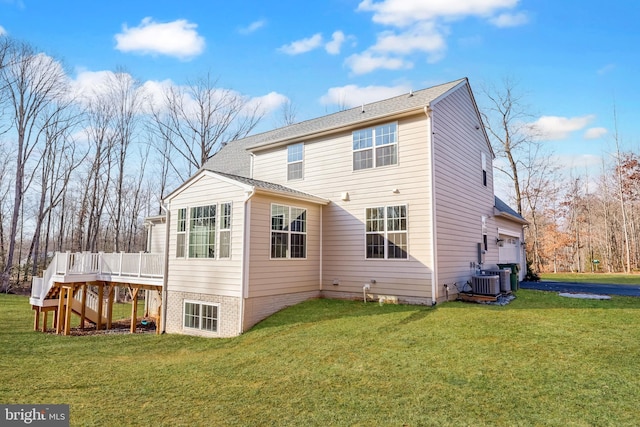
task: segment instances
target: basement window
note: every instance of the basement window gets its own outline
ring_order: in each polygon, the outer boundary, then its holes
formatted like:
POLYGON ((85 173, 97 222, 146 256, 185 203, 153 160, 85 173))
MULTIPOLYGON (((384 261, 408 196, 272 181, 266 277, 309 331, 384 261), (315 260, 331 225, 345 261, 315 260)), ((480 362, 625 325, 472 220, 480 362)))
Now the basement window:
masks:
POLYGON ((220 305, 196 301, 188 301, 184 300, 184 320, 183 324, 184 328, 201 330, 211 332, 217 332, 219 307, 220 305))

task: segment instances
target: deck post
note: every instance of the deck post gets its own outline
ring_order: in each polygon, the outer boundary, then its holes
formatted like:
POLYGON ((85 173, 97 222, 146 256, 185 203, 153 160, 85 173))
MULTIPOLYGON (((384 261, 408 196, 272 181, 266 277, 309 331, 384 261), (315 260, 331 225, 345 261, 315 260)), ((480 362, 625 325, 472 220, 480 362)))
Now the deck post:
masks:
POLYGON ((114 285, 110 285, 109 288, 108 298, 107 317, 107 329, 111 329, 112 326, 113 308, 115 289, 114 285))
POLYGON ((81 318, 80 322, 81 328, 84 328, 86 315, 86 310, 87 290, 87 285, 85 281, 82 286, 82 303, 80 316, 81 318))
POLYGON ((57 314, 56 319, 57 317, 56 326, 56 334, 60 334, 62 331, 63 324, 64 308, 64 303, 65 293, 66 291, 64 287, 60 286, 59 297, 58 307, 57 314))
POLYGON ((42 332, 47 332, 47 319, 49 312, 49 310, 44 310, 42 313, 42 332))
POLYGON ((96 330, 101 330, 102 328, 102 314, 103 308, 104 286, 104 282, 96 282, 96 283, 98 287, 98 296, 97 315, 96 330))
POLYGON ((137 299, 139 288, 133 288, 132 290, 131 288, 132 300, 132 307, 131 326, 130 330, 131 334, 136 332, 137 318, 137 299))
POLYGON ((41 309, 39 306, 35 306, 35 310, 34 327, 34 331, 38 331, 40 326, 40 313, 41 309))
POLYGON ((73 288, 67 288, 66 293, 66 307, 65 318, 64 335, 70 335, 71 318, 73 298, 73 288))

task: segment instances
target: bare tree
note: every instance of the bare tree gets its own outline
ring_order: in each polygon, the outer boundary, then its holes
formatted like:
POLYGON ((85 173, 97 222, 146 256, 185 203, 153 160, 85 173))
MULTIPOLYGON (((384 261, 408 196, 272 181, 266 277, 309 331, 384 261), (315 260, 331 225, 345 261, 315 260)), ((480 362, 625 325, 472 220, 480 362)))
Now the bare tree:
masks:
POLYGON ((536 143, 535 130, 527 123, 532 118, 523 104, 523 97, 517 91, 516 83, 509 79, 504 79, 501 88, 487 87, 483 89, 484 95, 488 101, 486 109, 482 113, 484 123, 492 144, 493 149, 497 157, 503 158, 508 162, 505 167, 494 163, 495 168, 506 175, 512 183, 515 202, 518 213, 523 214, 522 185, 520 174, 522 167, 528 167, 519 156, 522 152, 529 153, 537 151, 531 149, 530 145, 536 143))
POLYGON ((116 201, 113 214, 114 235, 113 240, 113 251, 120 252, 123 212, 123 185, 125 177, 125 169, 129 148, 135 138, 136 129, 144 103, 140 83, 135 80, 126 72, 119 70, 110 77, 107 86, 109 100, 114 108, 114 126, 117 172, 115 193, 116 201))
POLYGON ((291 100, 287 99, 281 106, 280 111, 280 122, 278 123, 278 127, 288 126, 296 123, 297 109, 291 100))
POLYGON ((8 64, 0 70, 0 85, 3 89, 2 95, 9 103, 10 108, 8 113, 13 126, 12 130, 15 135, 16 158, 13 200, 6 265, 1 278, 0 289, 8 290, 16 245, 16 238, 19 226, 19 220, 25 193, 28 188, 29 179, 27 168, 37 143, 40 123, 48 124, 48 119, 42 117, 48 113, 47 107, 54 103, 66 93, 66 83, 65 74, 59 63, 49 56, 37 52, 27 43, 13 42, 7 52, 8 64))
POLYGON ((74 170, 78 167, 83 158, 78 154, 75 141, 71 138, 71 133, 80 118, 77 112, 72 110, 71 104, 65 103, 52 107, 56 110, 48 116, 48 124, 42 130, 41 135, 45 140, 41 150, 38 154, 39 160, 40 196, 35 218, 35 228, 28 259, 33 261, 32 274, 36 276, 40 262, 40 249, 42 229, 46 219, 44 253, 46 258, 50 233, 51 215, 53 211, 61 202, 74 170))
POLYGON ((251 132, 261 119, 263 114, 260 105, 250 102, 250 100, 234 91, 217 87, 217 82, 208 74, 180 87, 172 86, 165 91, 161 105, 152 106, 152 114, 155 126, 155 131, 161 141, 169 143, 176 158, 167 159, 173 170, 182 181, 205 164, 208 158, 229 142, 245 136, 251 132))

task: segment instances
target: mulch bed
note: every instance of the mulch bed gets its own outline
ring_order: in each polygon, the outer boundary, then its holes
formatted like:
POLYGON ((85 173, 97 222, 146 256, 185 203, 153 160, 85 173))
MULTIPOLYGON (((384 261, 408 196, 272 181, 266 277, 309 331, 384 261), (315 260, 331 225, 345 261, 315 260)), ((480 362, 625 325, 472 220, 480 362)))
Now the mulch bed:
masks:
MULTIPOLYGON (((122 320, 113 321, 111 329, 104 329, 106 325, 102 325, 103 329, 97 331, 95 325, 85 322, 85 328, 79 327, 71 328, 70 333, 71 336, 111 335, 114 334, 130 334, 131 319, 120 319, 122 320)), ((136 325, 136 333, 156 333, 156 322, 150 321, 145 325, 142 324, 142 319, 139 319, 136 325)), ((52 334, 55 334, 55 329, 49 329, 45 332, 52 334)))

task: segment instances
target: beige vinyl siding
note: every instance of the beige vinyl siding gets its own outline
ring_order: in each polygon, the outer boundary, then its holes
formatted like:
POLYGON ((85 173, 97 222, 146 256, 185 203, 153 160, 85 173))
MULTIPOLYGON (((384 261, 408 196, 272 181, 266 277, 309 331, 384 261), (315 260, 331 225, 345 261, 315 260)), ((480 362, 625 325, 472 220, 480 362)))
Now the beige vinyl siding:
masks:
POLYGON ((250 230, 250 253, 248 281, 248 298, 262 297, 283 294, 315 291, 319 290, 320 264, 320 217, 321 207, 315 204, 285 198, 256 195, 251 199, 250 230), (286 259, 270 259, 271 239, 271 203, 306 209, 307 213, 306 234, 306 258, 286 259))
POLYGON ((156 222, 148 228, 148 233, 150 233, 149 242, 149 246, 146 250, 150 253, 157 254, 164 254, 165 239, 166 233, 166 224, 162 222, 156 222))
POLYGON ((467 86, 463 85, 433 106, 432 120, 434 135, 435 179, 437 243, 438 292, 439 298, 444 295, 443 284, 456 283, 460 286, 470 279, 472 271, 471 264, 477 262, 477 244, 482 242, 482 216, 486 216, 488 250, 485 256, 485 262, 497 257, 496 230, 493 214, 494 197, 493 190, 492 156, 467 86), (487 160, 487 187, 482 184, 482 156, 484 152, 487 160))
MULTIPOLYGON (((173 196, 170 202, 171 213, 169 255, 169 275, 168 286, 171 291, 200 293, 214 295, 237 297, 241 296, 244 199, 244 190, 241 186, 229 183, 206 174, 202 174, 177 194, 173 196), (212 204, 218 205, 216 222, 219 226, 220 203, 232 202, 231 251, 231 257, 227 259, 217 259, 201 258, 197 259, 181 258, 176 258, 176 236, 178 209, 187 208, 187 218, 191 208, 212 204)), ((216 235, 216 257, 218 254, 219 235, 216 235)), ((187 237, 189 233, 187 221, 187 237)), ((188 255, 188 247, 185 251, 188 255)))
MULTIPOLYGON (((424 112, 396 120, 398 127, 398 164, 376 168, 354 171, 352 167, 352 132, 348 131, 305 141, 305 167, 303 180, 286 183, 286 147, 258 152, 254 162, 254 178, 283 184, 331 200, 330 204, 323 208, 323 278, 322 289, 344 293, 362 292, 362 285, 375 278, 376 282, 371 293, 383 295, 412 296, 429 298, 431 294, 431 250, 430 157, 428 120, 424 112), (392 205, 408 205, 408 259, 378 260, 365 258, 365 208, 392 205), (340 200, 343 192, 349 193, 349 201, 340 200), (333 280, 338 280, 340 284, 334 287, 333 280)), ((377 123, 382 124, 394 121, 390 120, 377 123)))

